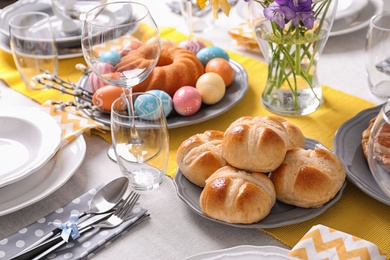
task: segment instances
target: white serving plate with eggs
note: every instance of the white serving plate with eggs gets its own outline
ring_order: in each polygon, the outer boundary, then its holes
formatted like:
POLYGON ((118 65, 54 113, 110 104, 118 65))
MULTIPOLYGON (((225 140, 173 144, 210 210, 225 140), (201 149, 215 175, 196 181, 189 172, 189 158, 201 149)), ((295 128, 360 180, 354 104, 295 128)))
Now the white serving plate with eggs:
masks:
MULTIPOLYGON (((226 89, 225 95, 218 103, 211 105, 205 105, 203 104, 199 111, 193 115, 189 116, 182 116, 176 113, 171 113, 167 118, 167 125, 169 129, 181 127, 198 123, 214 118, 226 112, 241 101, 248 89, 248 78, 247 73, 240 63, 230 59, 230 64, 234 70, 235 76, 234 81, 226 89)), ((110 113, 99 111, 93 111, 86 109, 82 109, 83 113, 87 116, 99 122, 109 126, 110 124, 110 113)), ((88 82, 88 74, 84 74, 77 83, 84 88, 89 89, 88 82)))

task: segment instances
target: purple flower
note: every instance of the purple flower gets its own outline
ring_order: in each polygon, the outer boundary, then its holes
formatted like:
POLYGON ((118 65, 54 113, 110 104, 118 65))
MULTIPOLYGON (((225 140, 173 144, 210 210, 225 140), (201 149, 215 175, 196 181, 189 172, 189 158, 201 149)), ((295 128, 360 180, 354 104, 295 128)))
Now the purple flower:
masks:
POLYGON ((268 7, 264 9, 264 16, 268 19, 273 22, 276 22, 283 29, 287 20, 287 22, 295 18, 296 14, 292 9, 287 6, 278 5, 278 4, 274 2, 275 3, 271 3, 268 7))
POLYGON ((291 20, 293 20, 293 25, 298 26, 302 22, 304 26, 308 29, 312 29, 315 21, 314 12, 312 9, 312 0, 276 0, 271 4, 264 10, 264 14, 266 18, 272 21, 277 23, 281 28, 284 28, 285 24, 291 20))

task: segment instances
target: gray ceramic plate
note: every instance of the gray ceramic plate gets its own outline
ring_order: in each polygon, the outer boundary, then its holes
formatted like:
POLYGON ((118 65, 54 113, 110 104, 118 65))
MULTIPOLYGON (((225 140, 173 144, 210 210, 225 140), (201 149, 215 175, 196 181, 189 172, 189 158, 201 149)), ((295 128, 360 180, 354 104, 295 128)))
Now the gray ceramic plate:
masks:
POLYGON ((377 115, 382 105, 371 108, 362 111, 352 118, 343 123, 338 130, 334 138, 334 151, 343 163, 347 172, 348 179, 358 187, 362 191, 373 198, 387 205, 390 205, 390 199, 385 195, 377 184, 371 173, 362 149, 361 143, 362 133, 368 126, 371 119, 377 115))
MULTIPOLYGON (((167 122, 168 128, 175 128, 185 126, 202 122, 213 118, 219 115, 224 113, 230 109, 238 103, 244 96, 248 89, 248 77, 246 72, 242 65, 237 62, 233 60, 230 60, 230 63, 233 68, 235 72, 235 79, 227 89, 225 95, 221 101, 213 105, 203 105, 197 113, 193 115, 189 116, 181 116, 178 114, 172 114, 167 117, 167 122)), ((95 111, 93 113, 89 110, 84 109, 83 112, 89 117, 93 119, 106 125, 110 125, 110 114, 105 112, 95 111)), ((83 75, 79 81, 79 85, 85 87, 83 88, 89 89, 89 86, 87 86, 88 79, 88 75, 83 75)))
MULTIPOLYGON (((274 228, 299 223, 313 218, 323 213, 339 200, 346 185, 345 182, 340 190, 333 199, 322 206, 317 208, 301 208, 283 203, 277 200, 269 215, 259 222, 252 224, 233 224, 213 219, 204 215, 199 204, 199 199, 202 189, 202 188, 193 184, 185 178, 179 169, 178 169, 174 178, 174 182, 178 196, 196 213, 206 218, 215 222, 242 228, 274 228)), ((313 149, 319 142, 313 139, 306 138, 306 149, 313 149)))

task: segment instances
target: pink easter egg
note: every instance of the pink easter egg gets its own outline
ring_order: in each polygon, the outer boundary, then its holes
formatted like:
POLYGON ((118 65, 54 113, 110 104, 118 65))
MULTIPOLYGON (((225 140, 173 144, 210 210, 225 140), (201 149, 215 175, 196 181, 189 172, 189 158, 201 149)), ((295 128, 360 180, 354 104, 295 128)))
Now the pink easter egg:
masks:
POLYGON ((88 78, 88 83, 90 86, 93 92, 95 92, 100 88, 107 85, 102 79, 100 79, 94 71, 95 71, 100 74, 106 74, 114 72, 115 70, 114 66, 108 63, 98 62, 93 65, 93 70, 90 74, 88 78))
POLYGON ((190 40, 186 40, 179 43, 179 47, 190 51, 194 53, 194 54, 198 54, 196 53, 207 46, 202 42, 198 40, 194 39, 188 39, 190 40))
POLYGON ((176 91, 173 97, 173 104, 175 111, 179 114, 183 116, 189 116, 195 114, 200 108, 202 104, 202 100, 201 96, 198 91, 194 87, 188 86, 183 86, 176 91))

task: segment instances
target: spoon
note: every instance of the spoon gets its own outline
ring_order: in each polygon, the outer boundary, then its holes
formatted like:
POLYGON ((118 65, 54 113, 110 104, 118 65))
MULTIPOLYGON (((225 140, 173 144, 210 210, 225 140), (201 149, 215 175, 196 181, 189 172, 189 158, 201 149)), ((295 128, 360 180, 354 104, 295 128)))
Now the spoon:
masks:
MULTIPOLYGON (((108 183, 95 194, 92 198, 89 204, 89 209, 79 215, 79 219, 87 215, 96 215, 105 213, 109 211, 115 207, 121 200, 127 189, 129 181, 127 177, 120 177, 115 179, 108 183)), ((20 254, 38 245, 62 231, 61 229, 57 228, 52 231, 31 245, 20 252, 20 254)))

